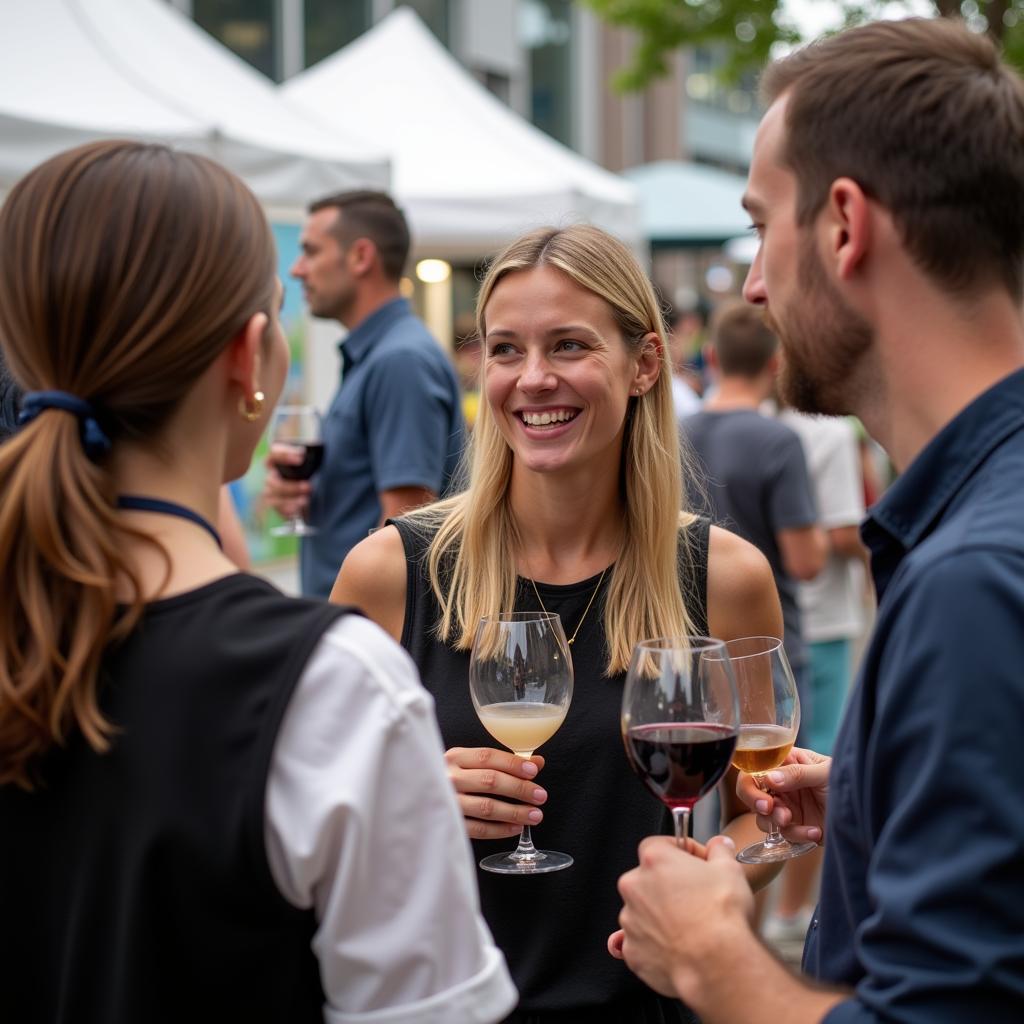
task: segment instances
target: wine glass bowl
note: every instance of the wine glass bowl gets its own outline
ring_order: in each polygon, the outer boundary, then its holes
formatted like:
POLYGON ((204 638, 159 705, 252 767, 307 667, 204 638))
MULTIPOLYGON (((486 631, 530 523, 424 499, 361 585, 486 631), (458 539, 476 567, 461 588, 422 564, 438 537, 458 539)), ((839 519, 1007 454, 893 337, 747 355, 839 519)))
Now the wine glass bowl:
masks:
POLYGON ((728 769, 737 738, 739 723, 739 706, 729 658, 722 641, 705 637, 644 639, 634 649, 624 688, 621 725, 628 762, 649 791, 671 809, 677 842, 683 847, 689 830, 689 815, 698 800, 713 788, 728 769))
MULTIPOLYGON (((795 743, 800 723, 800 705, 796 683, 781 640, 773 637, 747 637, 729 641, 726 646, 736 676, 740 703, 740 730, 732 762, 737 769, 752 776, 759 787, 767 792, 765 774, 782 765, 795 743)), ((736 856, 740 862, 753 864, 774 863, 800 856, 816 848, 814 843, 789 843, 774 823, 765 840, 748 846, 736 856)))
MULTIPOLYGON (((470 660, 469 681, 471 699, 481 723, 496 741, 526 759, 558 730, 568 712, 573 690, 572 661, 559 617, 546 612, 510 612, 482 618, 478 627, 470 660)), ((571 855, 534 848, 529 826, 524 826, 516 850, 509 854, 494 854, 480 860, 481 869, 500 874, 536 874, 561 870, 574 863, 571 855)))
MULTIPOLYGON (((323 461, 324 453, 321 417, 314 407, 303 405, 283 405, 276 409, 273 417, 271 431, 271 443, 275 446, 287 446, 303 456, 299 462, 275 461, 275 468, 281 477, 290 481, 302 481, 310 479, 319 469, 323 461)), ((296 515, 270 530, 272 536, 308 536, 317 534, 316 528, 305 522, 301 515, 296 515)))

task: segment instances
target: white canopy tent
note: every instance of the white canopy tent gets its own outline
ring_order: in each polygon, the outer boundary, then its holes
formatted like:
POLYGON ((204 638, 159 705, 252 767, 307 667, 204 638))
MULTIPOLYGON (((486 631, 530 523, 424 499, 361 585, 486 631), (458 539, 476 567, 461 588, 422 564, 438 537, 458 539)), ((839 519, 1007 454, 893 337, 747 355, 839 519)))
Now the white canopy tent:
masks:
POLYGON ((641 238, 634 186, 588 161, 535 128, 476 82, 449 54, 410 8, 399 8, 345 48, 280 86, 289 101, 325 121, 348 127, 393 155, 393 191, 410 219, 417 253, 453 257, 480 257, 533 226, 586 221, 598 224, 636 247, 641 238))
POLYGON ((162 0, 0 0, 4 57, 0 65, 0 193, 36 164, 65 148, 100 138, 121 137, 168 143, 215 158, 241 176, 266 206, 296 210, 325 192, 356 187, 388 187, 390 170, 384 151, 349 139, 344 126, 324 124, 289 108, 271 82, 162 0))

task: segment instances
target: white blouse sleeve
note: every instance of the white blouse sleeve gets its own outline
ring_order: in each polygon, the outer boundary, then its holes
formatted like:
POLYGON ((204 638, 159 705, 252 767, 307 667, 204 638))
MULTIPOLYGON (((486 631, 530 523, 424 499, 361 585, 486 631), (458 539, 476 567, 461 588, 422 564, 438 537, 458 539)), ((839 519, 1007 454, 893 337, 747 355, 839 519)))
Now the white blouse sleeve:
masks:
POLYGON ((266 793, 265 840, 272 875, 283 896, 296 907, 314 907, 318 925, 313 944, 327 1001, 324 1012, 327 1023, 491 1024, 505 1017, 517 1000, 504 960, 480 914, 475 875, 463 823, 445 768, 432 699, 419 683, 412 661, 383 631, 367 620, 353 614, 338 621, 325 633, 299 681, 276 741, 266 793))

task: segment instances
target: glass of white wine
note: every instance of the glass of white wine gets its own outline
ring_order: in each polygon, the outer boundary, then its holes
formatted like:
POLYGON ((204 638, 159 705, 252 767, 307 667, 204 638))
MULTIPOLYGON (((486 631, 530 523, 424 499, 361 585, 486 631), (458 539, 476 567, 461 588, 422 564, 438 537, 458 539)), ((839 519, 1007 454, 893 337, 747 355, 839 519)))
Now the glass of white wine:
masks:
MULTIPOLYGON (((759 787, 767 792, 764 775, 782 765, 795 743, 800 723, 800 706, 796 683, 781 640, 773 637, 748 637, 727 641, 726 648, 736 679, 740 705, 740 728, 732 762, 737 769, 752 776, 759 787)), ((745 848, 737 854, 737 861, 752 864, 775 863, 803 855, 816 848, 814 842, 789 843, 773 821, 766 839, 745 848)))
MULTIPOLYGON (((541 612, 510 612, 482 618, 477 630, 469 668, 470 691, 475 710, 486 730, 500 743, 519 756, 528 758, 559 729, 568 711, 573 691, 573 670, 568 646, 558 614, 541 612)), ((512 853, 494 854, 480 860, 481 869, 500 874, 536 874, 563 870, 574 862, 569 854, 535 849, 528 824, 522 830, 517 848, 512 853)))

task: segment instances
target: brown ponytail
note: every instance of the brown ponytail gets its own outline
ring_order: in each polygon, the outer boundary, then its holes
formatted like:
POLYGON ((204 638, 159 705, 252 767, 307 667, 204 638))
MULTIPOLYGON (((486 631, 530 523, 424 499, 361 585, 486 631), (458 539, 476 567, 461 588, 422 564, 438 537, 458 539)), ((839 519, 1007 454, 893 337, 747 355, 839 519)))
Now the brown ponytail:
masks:
MULTIPOLYGON (((72 149, 42 164, 15 186, 0 211, 0 343, 15 379, 28 390, 64 390, 96 407, 110 440, 154 441, 182 398, 254 312, 269 309, 276 263, 269 229, 257 201, 239 180, 210 160, 161 147, 125 142, 103 142, 72 149)), ((53 408, 43 412, 0 448, 0 559, 8 580, 0 592, 0 782, 31 788, 38 759, 77 730, 98 752, 107 748, 112 729, 99 708, 100 666, 104 652, 132 629, 142 611, 139 587, 124 545, 125 534, 145 538, 122 523, 113 509, 114 487, 102 457, 92 462, 81 444, 78 419, 53 408), (125 578, 136 595, 127 608, 118 608, 114 586, 125 578)))

